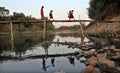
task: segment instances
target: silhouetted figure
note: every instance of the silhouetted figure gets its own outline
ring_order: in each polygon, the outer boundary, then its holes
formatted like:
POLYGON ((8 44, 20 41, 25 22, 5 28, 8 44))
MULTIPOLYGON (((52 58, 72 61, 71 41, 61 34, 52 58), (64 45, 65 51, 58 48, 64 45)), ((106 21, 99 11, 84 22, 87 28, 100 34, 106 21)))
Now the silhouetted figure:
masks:
POLYGON ((43 65, 42 70, 43 68, 45 72, 46 70, 46 62, 44 58, 43 57, 42 67, 43 65))
POLYGON ((74 19, 75 21, 73 14, 74 10, 70 10, 72 11, 69 11, 68 16, 69 20, 72 19, 74 19))
POLYGON ((53 10, 51 10, 49 14, 49 18, 52 19, 53 19, 53 13, 52 15, 53 10))
POLYGON ((54 68, 55 65, 54 64, 55 58, 53 56, 51 59, 51 63, 54 68))
POLYGON ((73 14, 74 10, 72 10, 71 13, 71 18, 74 18, 73 14))
POLYGON ((68 57, 70 64, 73 64, 74 66, 74 58, 70 56, 71 57, 68 57))
POLYGON ((44 9, 43 11, 44 7, 45 6, 42 6, 40 11, 41 17, 41 19, 44 19, 44 9))
POLYGON ((71 17, 71 11, 69 11, 68 15, 69 21, 71 17))

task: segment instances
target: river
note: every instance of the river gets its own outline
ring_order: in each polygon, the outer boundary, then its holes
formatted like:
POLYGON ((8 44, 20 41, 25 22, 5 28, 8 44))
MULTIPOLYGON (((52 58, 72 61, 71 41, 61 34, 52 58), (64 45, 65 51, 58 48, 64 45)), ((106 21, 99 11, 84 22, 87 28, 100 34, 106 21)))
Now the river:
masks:
MULTIPOLYGON (((79 59, 76 55, 72 55, 72 53, 76 53, 74 52, 79 51, 81 50, 78 48, 68 48, 68 46, 66 45, 56 44, 51 42, 57 42, 59 39, 59 42, 73 42, 80 43, 81 40, 80 35, 75 34, 71 33, 73 34, 49 34, 47 40, 43 40, 41 34, 26 34, 14 35, 14 41, 12 42, 10 42, 10 36, 0 36, 0 43, 1 41, 0 48, 1 48, 0 52, 0 56, 2 57, 0 60, 0 73, 55 73, 59 72, 72 73, 80 73, 83 69, 85 66, 84 64, 80 62, 80 57, 79 59)), ((85 38, 85 41, 89 41, 89 39, 85 38)))

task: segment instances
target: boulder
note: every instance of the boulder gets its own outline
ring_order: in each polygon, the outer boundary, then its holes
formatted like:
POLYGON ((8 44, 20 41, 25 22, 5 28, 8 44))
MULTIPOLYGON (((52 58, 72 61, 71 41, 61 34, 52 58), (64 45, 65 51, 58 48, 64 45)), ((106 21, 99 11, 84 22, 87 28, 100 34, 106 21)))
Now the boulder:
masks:
POLYGON ((120 39, 113 39, 114 42, 120 42, 120 39))
POLYGON ((116 55, 120 55, 120 52, 116 52, 116 55))
POLYGON ((116 52, 120 52, 120 49, 115 49, 112 51, 116 52))
POLYGON ((112 49, 116 49, 116 46, 113 45, 109 48, 112 49))
POLYGON ((88 61, 89 65, 93 66, 93 67, 97 66, 97 58, 93 56, 91 57, 90 57, 88 61))
POLYGON ((80 57, 84 56, 84 52, 80 51, 75 53, 78 53, 77 56, 80 57))
POLYGON ((79 52, 79 54, 77 56, 81 57, 84 56, 84 52, 79 52))
POLYGON ((117 56, 112 56, 112 59, 119 60, 120 60, 120 55, 115 55, 117 56))
POLYGON ((95 53, 95 49, 93 49, 88 51, 87 50, 86 55, 90 57, 94 55, 95 53))
POLYGON ((98 54, 97 56, 98 62, 98 66, 104 69, 104 70, 108 70, 112 71, 116 70, 115 63, 112 61, 106 58, 105 54, 98 54))
POLYGON ((82 73, 100 73, 100 70, 90 65, 87 66, 87 67, 83 69, 82 73))

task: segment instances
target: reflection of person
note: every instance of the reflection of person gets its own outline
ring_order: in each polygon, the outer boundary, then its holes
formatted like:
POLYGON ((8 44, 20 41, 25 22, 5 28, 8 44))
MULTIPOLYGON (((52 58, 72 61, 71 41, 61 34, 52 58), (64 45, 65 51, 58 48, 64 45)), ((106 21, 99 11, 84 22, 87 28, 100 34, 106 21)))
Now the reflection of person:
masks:
POLYGON ((44 7, 45 6, 42 6, 40 11, 41 17, 41 19, 44 19, 44 9, 43 11, 44 7))
POLYGON ((57 40, 57 46, 59 46, 59 37, 57 40))
POLYGON ((70 56, 71 57, 68 57, 70 64, 73 64, 74 66, 74 58, 70 56))
POLYGON ((44 58, 43 59, 42 65, 44 70, 45 72, 46 70, 46 62, 44 58))
POLYGON ((55 58, 53 56, 51 59, 51 63, 54 68, 55 65, 54 64, 55 58))
POLYGON ((57 40, 57 44, 59 41, 59 37, 57 40))

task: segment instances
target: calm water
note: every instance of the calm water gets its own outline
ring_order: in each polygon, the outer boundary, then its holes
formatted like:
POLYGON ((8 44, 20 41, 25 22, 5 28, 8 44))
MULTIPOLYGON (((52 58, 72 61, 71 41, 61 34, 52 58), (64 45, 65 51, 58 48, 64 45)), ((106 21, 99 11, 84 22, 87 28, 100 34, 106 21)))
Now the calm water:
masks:
MULTIPOLYGON (((71 42, 75 42, 80 43, 80 39, 79 35, 73 34, 64 34, 58 35, 60 34, 54 35, 56 34, 50 34, 47 39, 48 40, 44 41, 42 39, 42 35, 38 34, 30 34, 26 35, 22 34, 23 35, 15 35, 14 40, 15 41, 11 43, 10 41, 10 37, 2 36, 0 36, 0 43, 1 41, 0 48, 0 55, 5 57, 1 59, 0 60, 0 73, 55 73, 61 71, 63 71, 67 73, 80 73, 85 66, 84 64, 80 62, 79 58, 78 58, 74 55, 68 54, 70 53, 74 53, 76 51, 80 51, 80 49, 76 48, 68 48, 68 46, 66 45, 60 45, 52 43, 49 42, 55 42, 59 39, 60 42, 66 42, 64 41, 71 42), (61 55, 62 56, 57 56, 57 55, 61 55)), ((86 41, 88 41, 87 37, 85 40, 86 41)))

